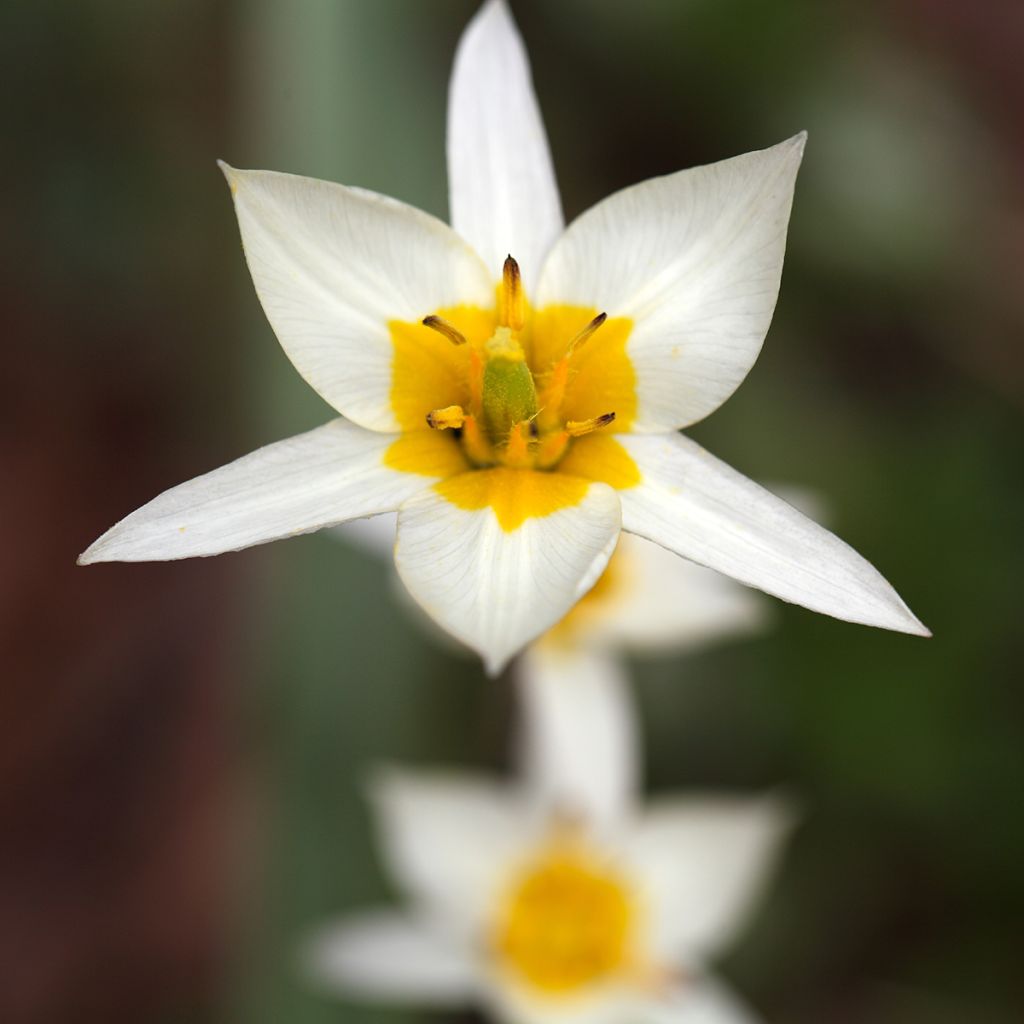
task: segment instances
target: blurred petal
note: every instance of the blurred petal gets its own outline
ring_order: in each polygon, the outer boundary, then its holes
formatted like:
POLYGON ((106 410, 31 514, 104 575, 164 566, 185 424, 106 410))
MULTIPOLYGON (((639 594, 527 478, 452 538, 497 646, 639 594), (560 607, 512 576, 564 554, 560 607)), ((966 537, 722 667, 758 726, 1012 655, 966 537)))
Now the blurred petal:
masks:
POLYGON ((314 531, 353 518, 393 509, 405 499, 431 485, 433 478, 397 471, 384 465, 384 457, 395 437, 367 431, 339 418, 311 431, 264 447, 227 465, 166 491, 112 527, 80 556, 79 562, 168 560, 218 554, 281 538, 314 531))
POLYGON ((334 535, 352 546, 366 551, 380 557, 385 557, 390 560, 393 555, 397 524, 397 513, 389 512, 374 516, 356 519, 338 526, 334 531, 334 535))
POLYGON ((643 432, 675 429, 698 421, 719 406, 744 379, 757 357, 771 320, 779 289, 793 189, 806 137, 802 134, 775 147, 640 183, 608 197, 574 221, 556 244, 541 274, 537 306, 565 303, 597 309, 635 322, 626 349, 636 374, 637 412, 632 429, 643 432))
POLYGON ((641 469, 643 483, 621 493, 624 529, 647 538, 683 556, 785 600, 840 619, 920 635, 930 635, 878 571, 840 539, 679 434, 661 436, 621 436, 619 440, 641 469))
POLYGON ((651 938, 654 955, 672 964, 713 954, 731 940, 735 932, 742 926, 774 864, 779 847, 790 827, 792 813, 776 798, 734 798, 710 797, 655 801, 638 821, 627 846, 627 855, 646 894, 650 917, 651 938))
POLYGON ((481 255, 493 279, 498 280, 505 257, 510 253, 519 262, 528 294, 532 292, 546 254, 564 227, 561 206, 545 131, 532 86, 526 51, 504 0, 487 0, 466 28, 456 54, 449 94, 447 147, 451 224, 481 255))
POLYGON ((522 708, 519 741, 519 759, 525 788, 544 811, 563 811, 583 817, 590 824, 611 830, 622 822, 636 795, 639 768, 637 727, 628 682, 616 658, 541 641, 526 650, 517 665, 522 708))
POLYGON ((622 985, 586 987, 578 993, 554 998, 529 988, 517 979, 492 979, 483 996, 488 1019, 509 1024, 642 1024, 636 1014, 635 1000, 622 990, 622 985))
POLYGON ((666 991, 659 989, 658 995, 645 992, 634 984, 628 987, 625 982, 587 990, 578 996, 559 999, 544 998, 517 984, 491 984, 485 992, 485 999, 492 1019, 511 1021, 521 1024, 757 1024, 758 1019, 721 985, 714 980, 702 975, 690 977, 666 991))
POLYGON ((388 325, 390 321, 417 322, 440 308, 472 303, 490 309, 494 304, 494 283, 473 251, 444 223, 405 204, 367 191, 299 176, 265 171, 241 171, 222 165, 232 190, 246 257, 259 298, 284 350, 304 378, 339 412, 371 430, 394 431, 400 426, 391 402, 393 347, 388 325))
POLYGON ((620 531, 620 505, 615 491, 608 486, 558 474, 511 470, 491 470, 463 474, 416 496, 399 509, 396 563, 400 576, 413 597, 436 622, 480 654, 490 674, 496 674, 515 653, 562 618, 603 572, 620 531))
POLYGON ((491 911, 507 872, 530 836, 524 833, 524 808, 515 795, 502 785, 469 775, 412 773, 391 768, 377 776, 371 792, 381 838, 381 848, 392 876, 422 909, 461 933, 472 930, 491 911))
POLYGON ((749 634, 763 627, 769 617, 767 603, 760 596, 726 576, 701 566, 641 537, 623 533, 613 559, 614 577, 606 600, 590 608, 577 627, 581 643, 606 648, 625 647, 644 652, 685 650, 729 636, 749 634))
POLYGON ((630 1018, 637 1024, 758 1024, 758 1018, 724 987, 713 980, 702 977, 685 981, 673 990, 666 998, 637 1000, 630 1018))
POLYGON ((304 966, 314 979, 334 989, 361 997, 391 1002, 451 1006, 469 1002, 476 990, 476 966, 466 949, 454 942, 450 936, 426 923, 395 913, 380 912, 345 918, 325 928, 314 937, 304 955, 304 966))

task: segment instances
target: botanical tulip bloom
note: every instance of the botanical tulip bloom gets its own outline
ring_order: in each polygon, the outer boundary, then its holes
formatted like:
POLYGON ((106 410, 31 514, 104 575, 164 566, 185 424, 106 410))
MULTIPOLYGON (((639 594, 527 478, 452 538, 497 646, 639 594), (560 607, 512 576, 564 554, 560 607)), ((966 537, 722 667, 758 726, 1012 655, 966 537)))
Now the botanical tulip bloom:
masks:
POLYGON ((503 0, 488 0, 467 29, 457 52, 450 92, 448 138, 451 227, 418 210, 364 190, 274 172, 224 169, 234 198, 245 253, 262 306, 291 362, 340 416, 315 430, 267 447, 164 493, 116 525, 83 553, 82 562, 166 559, 210 555, 397 509, 396 564, 408 591, 440 625, 480 652, 491 672, 561 618, 603 572, 622 528, 783 599, 847 620, 918 634, 927 632, 881 575, 846 545, 676 432, 716 409, 742 381, 758 355, 776 303, 795 177, 805 142, 802 135, 769 149, 645 182, 611 195, 564 230, 559 195, 522 44, 503 0))
POLYGON ((409 903, 407 911, 379 910, 356 914, 326 927, 310 942, 306 963, 314 979, 346 994, 385 1002, 445 1006, 478 1005, 511 1024, 619 1024, 656 1024, 669 1019, 696 1024, 748 1024, 752 1019, 707 971, 706 964, 736 935, 768 874, 791 815, 776 797, 687 796, 662 798, 645 809, 635 791, 636 751, 628 714, 619 719, 615 732, 577 728, 557 750, 543 749, 558 736, 537 724, 546 707, 528 703, 526 721, 532 739, 522 747, 535 762, 522 765, 527 785, 508 785, 466 776, 386 772, 372 789, 384 860, 409 903), (543 774, 558 761, 563 764, 554 780, 543 774))

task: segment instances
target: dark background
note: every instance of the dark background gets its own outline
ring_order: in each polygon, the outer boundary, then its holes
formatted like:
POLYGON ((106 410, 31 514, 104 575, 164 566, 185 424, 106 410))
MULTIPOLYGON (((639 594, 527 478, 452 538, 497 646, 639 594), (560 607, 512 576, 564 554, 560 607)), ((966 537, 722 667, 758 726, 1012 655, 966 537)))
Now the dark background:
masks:
MULTIPOLYGON (((379 563, 323 534, 205 562, 75 568, 74 556, 110 524, 164 488, 330 415, 287 364, 254 300, 217 158, 369 186, 444 216, 443 124, 446 83, 456 39, 475 4, 443 0, 167 0, 7 0, 0 13, 3 379, 0 749, 0 1019, 6 1022, 405 1022, 408 1016, 327 1000, 307 990, 295 969, 295 945, 313 924, 391 892, 377 865, 358 788, 372 760, 503 766, 513 701, 508 681, 486 681, 474 662, 439 650, 408 619, 379 563)), ((688 657, 636 663, 651 788, 790 786, 808 809, 775 889, 722 972, 777 1024, 1008 1024, 1021 1019, 1024 864, 1020 583, 1024 518, 1024 281, 1024 6, 1016 2, 657 0, 512 4, 528 43, 569 217, 620 185, 768 145, 806 128, 811 136, 799 180, 781 299, 763 355, 742 389, 693 436, 750 476, 814 488, 834 529, 880 567, 936 635, 925 642, 844 624, 780 605, 774 631, 688 657)))

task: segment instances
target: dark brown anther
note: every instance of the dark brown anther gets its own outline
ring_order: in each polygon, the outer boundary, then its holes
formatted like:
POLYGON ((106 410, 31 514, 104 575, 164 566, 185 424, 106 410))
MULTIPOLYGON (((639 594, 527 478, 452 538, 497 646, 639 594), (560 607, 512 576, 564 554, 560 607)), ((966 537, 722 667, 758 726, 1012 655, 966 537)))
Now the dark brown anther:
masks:
POLYGON ((519 265, 512 256, 508 254, 503 266, 501 300, 499 304, 499 324, 517 332, 523 329, 525 318, 525 298, 519 265))
POLYGON ((461 345, 468 343, 466 337, 456 328, 452 324, 440 317, 435 315, 430 315, 422 320, 422 325, 436 331, 441 334, 454 344, 461 345))
POLYGON ((603 312, 596 316, 582 329, 573 338, 570 342, 567 349, 567 354, 571 355, 574 351, 588 341, 593 334, 604 324, 607 319, 607 313, 603 312))

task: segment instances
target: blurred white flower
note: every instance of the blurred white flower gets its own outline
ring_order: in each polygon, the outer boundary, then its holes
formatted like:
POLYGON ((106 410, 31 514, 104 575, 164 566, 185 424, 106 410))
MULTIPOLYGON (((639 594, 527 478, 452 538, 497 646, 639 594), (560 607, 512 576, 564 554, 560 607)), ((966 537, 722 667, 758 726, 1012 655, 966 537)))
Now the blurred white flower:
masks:
POLYGON ((294 366, 342 417, 167 491, 114 526, 82 555, 81 562, 169 559, 214 554, 398 509, 396 564, 408 591, 440 625, 480 653, 491 672, 559 620, 601 575, 623 528, 771 594, 839 618, 912 633, 928 633, 879 573, 844 543, 676 432, 716 410, 744 379, 760 351, 777 299, 794 184, 804 145, 803 134, 766 150, 651 180, 610 196, 564 229, 559 195, 523 46, 503 0, 487 0, 462 37, 456 58, 449 101, 448 158, 452 227, 402 203, 359 189, 284 174, 224 168, 233 195, 248 264, 265 312, 294 366))
POLYGON ((527 726, 519 736, 521 762, 531 787, 554 805, 587 798, 589 806, 576 808, 596 820, 619 813, 632 796, 635 784, 629 769, 638 762, 634 710, 623 660, 625 650, 647 653, 683 651, 729 636, 753 631, 764 625, 769 610, 760 595, 711 570, 686 561, 641 538, 623 534, 602 578, 559 624, 524 651, 514 668, 527 726))
MULTIPOLYGON (((708 795, 660 799, 643 808, 635 800, 633 749, 601 745, 601 738, 578 728, 574 756, 601 757, 600 773, 574 772, 580 790, 552 803, 546 787, 516 787, 469 776, 387 771, 371 789, 384 858, 409 905, 403 911, 382 909, 346 917, 320 930, 305 950, 304 965, 317 982, 349 995, 391 1003, 445 1006, 478 1005, 510 1024, 664 1024, 741 1024, 754 1018, 708 973, 707 964, 740 929, 767 877, 791 820, 785 805, 775 796, 744 798, 708 795)), ((527 779, 537 779, 536 767, 525 766, 527 779)), ((540 738, 527 747, 535 752, 546 741, 540 738)))
MULTIPOLYGON (((582 810, 599 819, 609 807, 614 814, 635 784, 628 774, 628 766, 638 762, 634 710, 623 660, 624 653, 675 653, 764 628, 772 614, 762 596, 715 572, 680 558, 641 537, 623 534, 603 576, 559 624, 527 648, 514 667, 528 728, 520 733, 520 761, 531 775, 530 785, 553 803, 565 802, 565 794, 582 793, 596 803, 582 810)), ((786 486, 778 489, 795 508, 821 518, 823 504, 808 490, 786 486)), ((373 527, 371 522, 346 536, 360 545, 373 545, 387 527, 373 527)))

